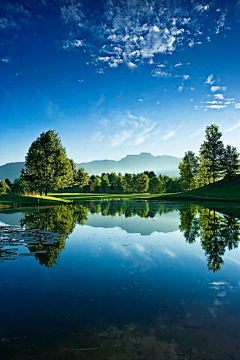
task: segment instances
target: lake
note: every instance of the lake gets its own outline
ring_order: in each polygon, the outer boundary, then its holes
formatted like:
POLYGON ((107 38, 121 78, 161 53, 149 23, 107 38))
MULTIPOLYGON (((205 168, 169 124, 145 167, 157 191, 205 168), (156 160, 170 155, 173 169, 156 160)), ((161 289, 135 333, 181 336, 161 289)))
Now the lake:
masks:
POLYGON ((0 347, 1 359, 7 360, 72 359, 124 360, 193 359, 240 360, 240 258, 239 249, 240 233, 239 208, 233 209, 225 205, 126 201, 101 202, 84 202, 77 205, 64 205, 52 207, 28 208, 23 210, 5 209, 0 212, 0 324, 0 347))

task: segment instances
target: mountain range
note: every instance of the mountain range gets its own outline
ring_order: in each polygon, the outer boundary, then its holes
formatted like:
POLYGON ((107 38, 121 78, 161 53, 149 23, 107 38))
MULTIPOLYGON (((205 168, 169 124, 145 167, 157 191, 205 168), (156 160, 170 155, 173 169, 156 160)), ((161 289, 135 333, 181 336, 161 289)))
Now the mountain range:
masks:
MULTIPOLYGON (((90 162, 82 163, 76 163, 77 168, 83 167, 89 175, 100 175, 103 173, 108 173, 113 172, 125 174, 126 173, 139 173, 145 171, 153 171, 157 174, 170 175, 168 176, 177 177, 179 174, 178 166, 181 160, 181 158, 170 156, 165 155, 161 156, 154 156, 149 153, 142 153, 138 155, 128 155, 124 158, 118 161, 112 160, 98 160, 90 162)), ((4 180, 5 178, 9 178, 12 182, 16 178, 20 176, 20 171, 24 166, 24 162, 17 162, 13 163, 8 163, 4 165, 0 166, 0 180, 4 180)))

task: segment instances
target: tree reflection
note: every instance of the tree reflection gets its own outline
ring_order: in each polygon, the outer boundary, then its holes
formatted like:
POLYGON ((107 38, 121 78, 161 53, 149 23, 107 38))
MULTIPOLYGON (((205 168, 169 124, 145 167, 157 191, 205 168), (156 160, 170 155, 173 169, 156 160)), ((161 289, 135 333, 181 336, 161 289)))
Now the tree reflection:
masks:
POLYGON ((189 204, 188 205, 180 210, 180 231, 182 231, 185 238, 188 243, 192 243, 195 242, 196 238, 199 234, 199 230, 200 230, 198 219, 196 217, 198 210, 196 207, 192 207, 189 202, 189 204))
POLYGON ((39 262, 41 265, 45 265, 47 267, 52 267, 56 262, 65 246, 65 239, 71 234, 74 229, 76 224, 83 224, 88 216, 88 208, 81 206, 69 206, 63 205, 61 206, 35 210, 27 213, 21 222, 21 226, 25 226, 29 229, 39 229, 63 235, 57 240, 58 241, 51 244, 42 240, 35 242, 30 246, 28 246, 29 250, 39 262))
POLYGON ((180 220, 181 222, 180 229, 185 237, 187 242, 191 243, 195 241, 198 236, 199 236, 202 248, 204 250, 207 257, 207 261, 208 269, 214 272, 219 271, 224 263, 223 257, 227 249, 231 250, 238 247, 240 231, 239 229, 240 225, 239 220, 232 215, 223 215, 219 213, 214 209, 200 208, 199 209, 195 206, 189 206, 186 209, 180 210, 180 220))

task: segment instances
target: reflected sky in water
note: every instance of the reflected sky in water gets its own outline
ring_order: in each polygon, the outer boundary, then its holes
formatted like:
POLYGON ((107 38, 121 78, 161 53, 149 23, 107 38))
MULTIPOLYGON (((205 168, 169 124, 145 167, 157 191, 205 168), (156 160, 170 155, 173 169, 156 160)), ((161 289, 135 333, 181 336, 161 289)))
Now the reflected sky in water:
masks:
POLYGON ((15 240, 16 257, 11 261, 6 256, 0 264, 0 318, 3 325, 0 330, 0 346, 6 359, 97 359, 239 359, 240 347, 239 335, 240 315, 239 307, 240 293, 239 221, 236 210, 226 208, 216 209, 198 205, 133 202, 87 202, 74 206, 64 206, 41 209, 29 209, 22 212, 8 211, 0 212, 0 220, 2 224, 23 226, 26 232, 36 229, 59 234, 59 239, 54 243, 34 237, 30 244, 24 239, 19 246, 15 240))

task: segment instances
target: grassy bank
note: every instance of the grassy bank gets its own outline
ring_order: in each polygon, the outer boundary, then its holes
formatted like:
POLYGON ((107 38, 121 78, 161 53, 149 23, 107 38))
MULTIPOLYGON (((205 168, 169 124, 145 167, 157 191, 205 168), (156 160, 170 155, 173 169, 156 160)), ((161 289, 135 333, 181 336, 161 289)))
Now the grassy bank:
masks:
POLYGON ((181 198, 191 199, 195 199, 211 201, 221 201, 240 202, 240 174, 230 181, 226 179, 219 181, 215 183, 215 187, 213 187, 213 184, 207 185, 203 187, 186 192, 177 195, 181 198))

